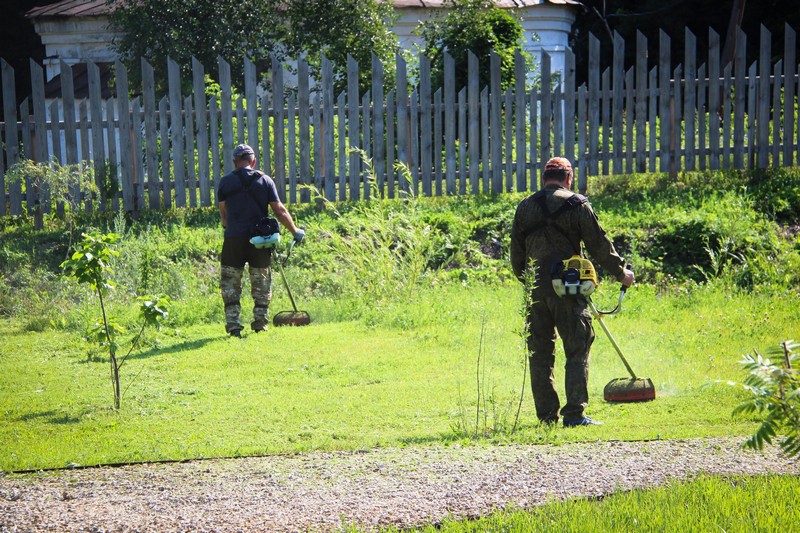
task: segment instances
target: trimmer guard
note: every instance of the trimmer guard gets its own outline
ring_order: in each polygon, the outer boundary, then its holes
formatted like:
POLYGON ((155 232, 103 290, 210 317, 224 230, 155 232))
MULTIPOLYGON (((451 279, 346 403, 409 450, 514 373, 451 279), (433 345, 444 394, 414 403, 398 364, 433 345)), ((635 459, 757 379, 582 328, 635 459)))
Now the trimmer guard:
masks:
POLYGON ((283 311, 276 314, 273 319, 273 323, 275 327, 284 326, 303 326, 311 323, 311 318, 308 312, 304 311, 283 311))
POLYGON ((616 378, 609 382, 604 389, 604 400, 611 402, 640 402, 654 400, 656 396, 655 388, 652 382, 649 378, 616 378))

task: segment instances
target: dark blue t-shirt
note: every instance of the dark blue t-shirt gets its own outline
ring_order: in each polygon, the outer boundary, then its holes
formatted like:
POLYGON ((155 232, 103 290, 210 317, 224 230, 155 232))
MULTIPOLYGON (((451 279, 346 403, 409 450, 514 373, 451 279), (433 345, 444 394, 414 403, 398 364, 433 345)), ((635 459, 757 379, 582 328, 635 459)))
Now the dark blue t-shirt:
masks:
POLYGON ((217 195, 217 202, 226 202, 227 216, 227 227, 224 233, 224 237, 249 237, 254 224, 264 216, 268 206, 271 202, 280 201, 274 181, 267 175, 248 167, 242 167, 222 177, 219 184, 217 195), (258 206, 263 206, 263 210, 258 206))

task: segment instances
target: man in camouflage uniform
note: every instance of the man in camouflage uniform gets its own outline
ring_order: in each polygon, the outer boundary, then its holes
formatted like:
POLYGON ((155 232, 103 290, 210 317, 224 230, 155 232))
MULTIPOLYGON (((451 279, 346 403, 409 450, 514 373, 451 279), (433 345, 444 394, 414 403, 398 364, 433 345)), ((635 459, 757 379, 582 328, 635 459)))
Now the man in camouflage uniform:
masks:
POLYGON ((635 278, 606 235, 586 198, 572 192, 573 170, 569 161, 557 156, 546 163, 542 177, 543 189, 523 200, 517 207, 511 233, 510 256, 513 271, 517 278, 524 282, 528 268, 533 268, 534 285, 527 311, 528 345, 531 382, 537 416, 542 423, 553 424, 558 422, 560 404, 553 377, 556 331, 561 336, 566 357, 565 374, 566 403, 560 411, 565 427, 601 424, 586 415, 584 411, 588 403, 587 385, 589 352, 594 338, 591 316, 586 298, 580 295, 558 297, 552 285, 551 270, 554 263, 563 261, 574 255, 581 255, 581 243, 604 269, 628 288, 635 278))
POLYGON ((256 161, 254 150, 244 143, 234 148, 233 156, 234 170, 220 180, 217 196, 224 236, 221 258, 221 275, 220 284, 226 319, 226 330, 231 336, 240 337, 243 326, 240 321, 242 281, 245 262, 249 267, 251 293, 254 303, 252 328, 255 332, 266 331, 268 324, 268 309, 271 299, 271 248, 256 248, 250 241, 254 226, 265 214, 269 204, 276 219, 291 232, 297 244, 306 236, 304 231, 296 226, 290 214, 279 198, 274 181, 267 175, 255 169, 256 161))

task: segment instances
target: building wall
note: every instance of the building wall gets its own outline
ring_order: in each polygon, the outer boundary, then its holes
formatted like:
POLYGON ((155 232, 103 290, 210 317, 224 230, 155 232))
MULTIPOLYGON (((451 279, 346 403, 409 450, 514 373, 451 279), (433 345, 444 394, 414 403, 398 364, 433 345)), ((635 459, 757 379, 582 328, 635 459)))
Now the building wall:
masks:
MULTIPOLYGON (((537 61, 537 65, 541 65, 541 55, 543 51, 551 55, 551 67, 553 71, 563 71, 565 62, 565 51, 569 49, 569 36, 576 17, 574 10, 569 6, 543 3, 515 9, 514 13, 520 20, 524 33, 524 47, 537 61)), ((405 8, 400 11, 400 15, 395 23, 394 29, 402 49, 414 51, 423 47, 424 41, 413 33, 415 28, 422 22, 429 20, 438 10, 422 8, 405 8)))
POLYGON ((41 37, 46 53, 43 65, 45 69, 47 82, 59 74, 59 62, 63 60, 70 65, 82 62, 91 61, 97 63, 113 62, 118 58, 111 45, 116 33, 108 29, 109 21, 108 17, 103 16, 91 17, 67 17, 36 19, 34 23, 35 30, 41 37))
MULTIPOLYGON (((109 19, 105 16, 84 17, 50 17, 34 19, 35 30, 40 34, 46 50, 45 67, 47 81, 58 75, 58 62, 63 59, 68 64, 89 61, 102 63, 115 61, 117 57, 112 47, 115 33, 108 29, 109 19)), ((575 14, 571 6, 544 3, 515 9, 514 14, 520 18, 524 33, 524 48, 540 62, 542 51, 550 53, 552 69, 562 71, 571 27, 575 20, 575 14)), ((438 9, 407 7, 402 9, 394 27, 401 48, 415 53, 422 48, 423 42, 413 31, 421 22, 429 20, 438 9)))

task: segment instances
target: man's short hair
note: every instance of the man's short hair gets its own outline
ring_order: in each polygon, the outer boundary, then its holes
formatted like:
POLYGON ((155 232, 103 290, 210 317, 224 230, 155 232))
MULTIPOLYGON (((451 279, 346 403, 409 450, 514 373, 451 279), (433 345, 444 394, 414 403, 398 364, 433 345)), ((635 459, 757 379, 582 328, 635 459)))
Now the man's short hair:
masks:
POLYGON ((252 159, 255 155, 254 151, 249 145, 245 144, 240 144, 234 148, 233 153, 233 159, 238 160, 246 159, 248 160, 252 159))
POLYGON ((547 161, 544 167, 543 178, 544 181, 554 180, 563 182, 571 176, 573 171, 571 163, 566 158, 560 157, 554 157, 547 161))

